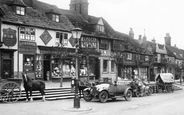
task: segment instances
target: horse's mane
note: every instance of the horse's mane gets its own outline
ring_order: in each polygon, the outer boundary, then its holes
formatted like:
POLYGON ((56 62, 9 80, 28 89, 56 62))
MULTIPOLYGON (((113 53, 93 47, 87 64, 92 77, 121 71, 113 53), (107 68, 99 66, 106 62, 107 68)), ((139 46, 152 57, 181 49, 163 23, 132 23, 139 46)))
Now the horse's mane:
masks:
POLYGON ((23 82, 31 82, 32 80, 25 72, 23 75, 23 82), (25 75, 26 75, 26 76, 25 77, 25 75))

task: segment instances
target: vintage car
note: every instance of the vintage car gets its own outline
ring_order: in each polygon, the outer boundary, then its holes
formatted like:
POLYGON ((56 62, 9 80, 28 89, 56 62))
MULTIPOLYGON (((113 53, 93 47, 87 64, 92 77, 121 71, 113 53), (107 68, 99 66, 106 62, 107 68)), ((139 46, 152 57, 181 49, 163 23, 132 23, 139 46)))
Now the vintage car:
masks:
POLYGON ((157 92, 173 92, 174 90, 173 84, 174 82, 174 78, 173 74, 169 73, 160 73, 156 75, 155 80, 156 84, 157 92))
POLYGON ((110 97, 113 101, 114 100, 118 97, 123 97, 127 101, 131 100, 132 96, 132 92, 130 87, 125 85, 120 85, 115 82, 113 83, 100 83, 92 87, 84 89, 83 94, 84 92, 84 100, 88 102, 92 100, 94 98, 98 99, 103 103, 107 102, 107 101, 110 97))

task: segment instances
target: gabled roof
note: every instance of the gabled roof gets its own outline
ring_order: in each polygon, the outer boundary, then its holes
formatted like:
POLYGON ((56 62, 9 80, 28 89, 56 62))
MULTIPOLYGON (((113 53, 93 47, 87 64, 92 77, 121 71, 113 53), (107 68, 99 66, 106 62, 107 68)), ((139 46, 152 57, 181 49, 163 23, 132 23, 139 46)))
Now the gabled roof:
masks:
POLYGON ((175 47, 169 46, 168 45, 166 46, 167 50, 168 50, 173 54, 175 55, 176 59, 179 59, 184 60, 184 56, 183 52, 179 49, 175 47))

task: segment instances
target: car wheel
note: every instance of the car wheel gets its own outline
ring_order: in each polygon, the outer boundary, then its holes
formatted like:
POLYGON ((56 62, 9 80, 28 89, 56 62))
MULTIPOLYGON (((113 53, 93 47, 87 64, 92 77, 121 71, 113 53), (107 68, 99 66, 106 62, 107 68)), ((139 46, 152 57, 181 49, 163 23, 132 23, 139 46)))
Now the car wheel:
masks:
POLYGON ((153 91, 152 92, 152 88, 148 88, 148 89, 147 95, 150 96, 151 95, 153 91))
POLYGON ((102 91, 101 93, 100 91, 99 98, 100 102, 105 103, 108 99, 108 95, 107 91, 102 91))
POLYGON ((140 97, 140 93, 137 91, 136 90, 135 95, 136 97, 140 97))
POLYGON ((128 90, 124 97, 126 101, 130 101, 132 97, 132 93, 131 90, 128 90))
POLYGON ((92 99, 91 95, 89 91, 84 91, 83 93, 84 99, 85 101, 90 102, 92 99))

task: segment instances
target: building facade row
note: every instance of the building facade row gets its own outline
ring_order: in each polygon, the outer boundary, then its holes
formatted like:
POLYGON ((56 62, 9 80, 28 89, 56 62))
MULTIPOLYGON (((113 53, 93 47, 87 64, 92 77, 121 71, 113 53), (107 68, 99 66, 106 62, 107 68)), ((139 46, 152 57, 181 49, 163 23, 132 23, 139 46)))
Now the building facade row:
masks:
POLYGON ((35 0, 0 0, 0 15, 1 19, 0 28, 1 32, 0 33, 1 38, 0 41, 0 78, 5 79, 15 77, 21 78, 21 72, 27 72, 33 79, 50 80, 71 79, 75 74, 75 60, 76 56, 75 51, 75 42, 76 42, 71 33, 72 28, 76 27, 80 27, 83 31, 80 41, 79 70, 79 74, 82 79, 89 75, 91 79, 100 80, 104 78, 109 78, 113 80, 117 80, 117 76, 122 79, 131 80, 135 75, 145 79, 149 79, 151 78, 149 74, 150 70, 150 66, 152 62, 151 57, 153 56, 151 52, 144 48, 133 39, 131 34, 127 35, 116 31, 111 27, 105 19, 98 17, 88 15, 88 0, 71 0, 70 6, 70 10, 59 9, 58 7, 35 0), (120 53, 120 57, 115 57, 111 54, 117 54, 120 53), (117 64, 114 59, 116 59, 120 58, 120 60, 117 64))

